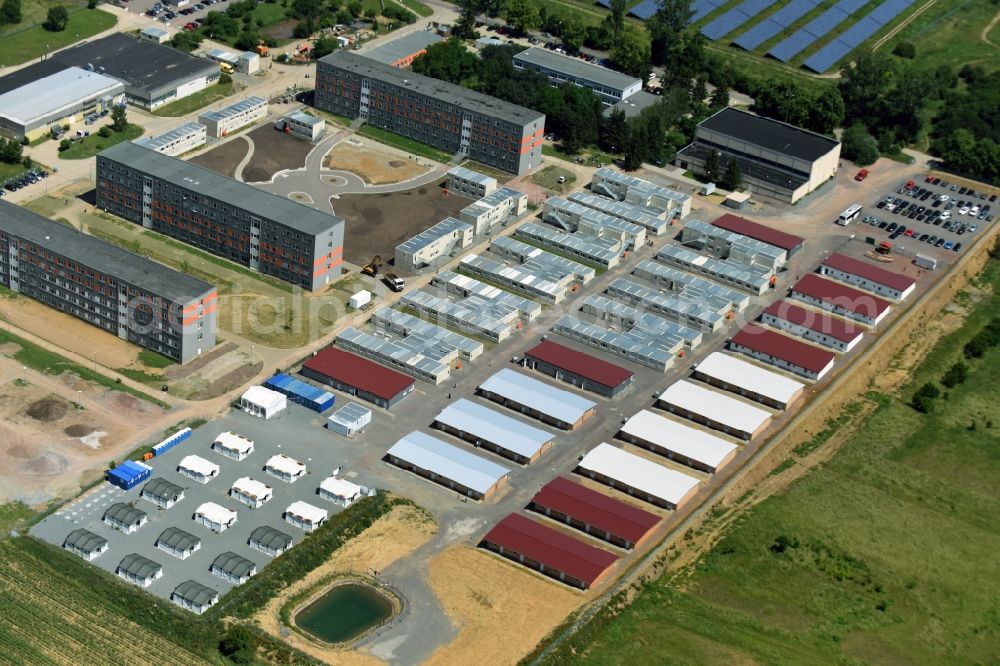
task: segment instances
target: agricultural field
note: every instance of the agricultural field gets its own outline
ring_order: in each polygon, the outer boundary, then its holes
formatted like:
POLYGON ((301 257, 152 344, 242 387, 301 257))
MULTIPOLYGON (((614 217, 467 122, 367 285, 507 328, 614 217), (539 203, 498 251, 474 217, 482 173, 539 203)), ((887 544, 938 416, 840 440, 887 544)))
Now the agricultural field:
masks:
MULTIPOLYGON (((840 429, 846 441, 833 458, 790 485, 785 493, 765 499, 734 521, 735 526, 696 564, 647 584, 627 607, 601 612, 545 660, 557 664, 572 655, 575 662, 594 664, 631 663, 783 663, 806 664, 855 663, 962 664, 998 661, 1000 571, 995 554, 1000 548, 1000 532, 994 519, 1000 509, 996 488, 1000 480, 1000 411, 993 397, 1000 389, 1000 349, 991 346, 981 358, 963 359, 963 348, 1000 308, 1000 262, 993 260, 973 290, 984 295, 960 329, 944 337, 917 368, 908 384, 892 396, 873 392, 858 401, 850 416, 833 421, 831 430, 796 451, 804 454, 840 429), (916 411, 910 403, 918 386, 932 381, 942 393, 927 414, 916 411), (967 376, 955 385, 955 363, 967 363, 967 376)), ((795 457, 778 469, 777 477, 797 465, 795 457)), ((956 301, 961 308, 974 299, 965 292, 956 301)))

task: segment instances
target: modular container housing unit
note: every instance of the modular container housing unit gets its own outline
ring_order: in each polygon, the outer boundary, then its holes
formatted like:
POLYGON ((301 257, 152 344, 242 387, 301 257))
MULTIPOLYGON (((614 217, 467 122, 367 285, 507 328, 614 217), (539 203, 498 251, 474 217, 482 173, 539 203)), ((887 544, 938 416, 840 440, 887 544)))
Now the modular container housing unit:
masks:
POLYGON ((151 476, 153 469, 147 465, 137 461, 126 460, 115 468, 107 472, 107 480, 112 484, 124 490, 129 490, 151 476))
POLYGON ((331 347, 322 350, 304 363, 300 372, 304 376, 387 409, 391 408, 413 391, 415 382, 413 378, 385 367, 354 354, 331 347))
POLYGON ((201 548, 201 539, 185 531, 175 527, 168 527, 159 536, 154 544, 155 547, 181 560, 185 560, 201 548))
POLYGON ((876 326, 892 311, 890 302, 871 293, 859 290, 840 283, 825 279, 815 274, 809 274, 802 277, 791 289, 790 294, 793 298, 843 317, 857 321, 869 326, 876 326))
POLYGON ((737 445, 709 433, 647 410, 642 410, 627 420, 619 432, 619 436, 626 441, 697 470, 709 473, 716 473, 733 459, 739 449, 737 445))
POLYGON ((465 450, 419 431, 414 431, 400 439, 386 452, 385 460, 403 469, 408 470, 466 496, 478 500, 486 499, 507 480, 510 470, 465 450))
POLYGON ((475 235, 480 236, 497 231, 497 225, 506 226, 506 221, 518 218, 528 210, 528 195, 508 187, 502 187, 465 207, 459 213, 459 219, 472 225, 475 235))
POLYGON ((646 229, 647 233, 656 236, 664 235, 672 224, 660 216, 657 211, 629 203, 587 192, 576 192, 569 195, 568 201, 586 206, 598 212, 616 217, 626 222, 638 225, 646 229))
POLYGON ((156 136, 138 139, 136 143, 154 151, 170 156, 178 156, 207 144, 207 128, 203 124, 195 122, 189 122, 156 136))
POLYGON ((515 236, 552 249, 559 254, 568 255, 572 258, 607 269, 613 268, 620 263, 630 243, 629 235, 623 231, 619 233, 606 230, 600 237, 583 233, 567 233, 550 226, 527 222, 515 229, 515 236))
POLYGON ((63 542, 62 547, 77 555, 87 561, 92 561, 98 557, 109 549, 108 540, 88 530, 82 528, 78 528, 69 533, 63 542))
POLYGON ((140 497, 154 504, 162 509, 168 509, 184 498, 184 489, 178 485, 161 478, 155 478, 146 483, 141 492, 140 497))
POLYGON ((350 402, 337 410, 328 418, 326 426, 329 429, 342 435, 351 436, 360 431, 371 422, 372 416, 372 410, 357 404, 350 402))
POLYGON ((547 339, 524 353, 523 365, 585 390, 589 390, 609 398, 614 398, 630 386, 635 375, 630 371, 595 357, 548 340, 547 339))
POLYGON ((199 615, 206 611, 219 601, 218 592, 193 580, 189 580, 179 584, 172 592, 169 598, 172 602, 199 615))
POLYGON ((206 484, 212 479, 218 476, 220 472, 220 466, 196 455, 188 455, 181 459, 177 467, 177 472, 199 483, 206 484))
POLYGON ((195 511, 193 515, 193 520, 197 523, 204 526, 217 533, 225 531, 234 525, 237 521, 238 516, 236 511, 227 508, 212 502, 207 502, 199 506, 195 511))
POLYGON ((349 481, 331 476, 320 483, 317 495, 323 499, 330 501, 339 506, 346 508, 362 496, 362 487, 349 481))
POLYGON ((564 300, 569 292, 570 284, 573 280, 569 275, 548 270, 538 271, 536 266, 510 266, 490 258, 476 254, 468 254, 459 261, 459 269, 464 273, 483 278, 513 292, 520 292, 554 306, 564 300))
POLYGON ((656 463, 608 444, 602 442, 580 460, 575 471, 581 475, 608 485, 613 488, 657 506, 671 510, 677 509, 696 493, 699 483, 698 479, 656 463))
POLYGON ((652 312, 669 320, 704 331, 719 331, 725 323, 725 316, 729 311, 728 304, 721 304, 719 300, 711 297, 704 299, 688 293, 663 293, 663 290, 652 288, 621 276, 607 286, 606 294, 616 299, 652 312))
POLYGON ((646 230, 643 226, 629 222, 619 217, 607 214, 579 203, 556 196, 551 196, 544 201, 541 219, 566 231, 600 237, 610 233, 615 235, 624 234, 628 241, 628 248, 633 250, 646 244, 646 230))
POLYGON ((217 289, 209 284, 5 201, 0 201, 0 285, 93 325, 124 340, 159 353, 183 364, 215 346, 217 289))
POLYGON ((743 235, 785 250, 790 258, 802 249, 806 241, 801 237, 760 224, 739 216, 727 213, 713 221, 712 225, 728 231, 743 235))
POLYGON ((837 356, 832 352, 764 328, 749 323, 736 333, 728 344, 731 349, 814 381, 822 379, 833 367, 837 356))
POLYGON ((568 525, 589 535, 625 549, 635 548, 644 541, 660 522, 658 516, 561 477, 556 477, 542 488, 532 499, 528 508, 556 521, 568 525))
POLYGON ((657 398, 657 405, 670 412, 743 440, 751 440, 762 432, 769 424, 772 413, 728 395, 714 391, 702 385, 685 380, 680 380, 667 387, 657 398))
POLYGON ((276 557, 291 548, 293 544, 293 538, 287 534, 269 526, 261 526, 253 530, 248 540, 248 545, 252 548, 272 557, 276 557))
POLYGON ((147 587, 163 576, 163 570, 161 565, 140 555, 134 553, 125 556, 116 567, 115 574, 128 582, 143 588, 147 587))
POLYGON ((583 542, 545 525, 518 514, 510 514, 493 527, 483 538, 481 544, 484 548, 571 586, 586 590, 598 584, 619 558, 614 554, 583 542))
POLYGON ((714 351, 693 368, 692 376, 711 385, 737 394, 772 408, 782 410, 786 409, 801 398, 805 387, 803 383, 734 356, 714 351))
POLYGON ((239 586, 245 582, 257 572, 257 566, 254 562, 231 551, 227 551, 217 556, 213 561, 210 567, 210 573, 239 586))
POLYGON ((234 500, 253 508, 259 508, 273 498, 273 489, 269 486, 250 477, 241 477, 234 482, 229 491, 229 496, 234 500))
POLYGON ((838 253, 834 253, 822 261, 818 269, 819 273, 889 298, 897 300, 903 300, 914 291, 916 284, 915 280, 907 276, 872 265, 861 260, 838 253))
POLYGON ((682 243, 706 250, 714 256, 750 266, 759 266, 776 272, 786 265, 788 258, 787 251, 780 247, 709 224, 697 219, 690 219, 684 225, 681 236, 682 243))
POLYGON ((591 184, 591 192, 655 211, 659 214, 677 218, 685 217, 691 213, 691 196, 650 182, 616 170, 610 167, 600 167, 593 173, 591 184))
POLYGON ((260 386, 252 386, 242 394, 239 403, 240 409, 254 416, 269 419, 284 411, 287 407, 287 397, 282 393, 260 386))
POLYGON ((192 163, 161 154, 130 142, 124 142, 99 153, 96 166, 96 207, 256 271, 313 291, 320 289, 338 276, 343 257, 343 219, 278 195, 269 193, 192 163))
POLYGON ((319 508, 302 501, 296 501, 288 506, 283 515, 284 520, 290 524, 303 530, 308 533, 316 530, 328 519, 328 512, 324 509, 319 508))
POLYGON ((457 166, 448 171, 448 177, 447 188, 449 192, 460 194, 472 198, 479 199, 493 193, 498 187, 498 182, 496 178, 483 174, 462 166, 457 166))
POLYGON ((436 416, 433 425, 439 429, 469 442, 478 448, 483 448, 520 464, 528 464, 534 462, 550 448, 554 435, 546 431, 527 424, 467 399, 463 398, 449 405, 436 416))
POLYGON ((254 441, 232 432, 219 433, 211 447, 213 451, 233 460, 239 461, 243 460, 253 453, 254 449, 254 441))
POLYGON ((854 348, 862 339, 864 329, 839 318, 817 311, 801 307, 788 300, 779 300, 767 307, 760 316, 763 323, 814 343, 820 344, 840 352, 847 352, 854 348))
POLYGON ((307 470, 305 464, 291 457, 284 454, 276 454, 267 460, 264 466, 264 471, 279 479, 288 483, 293 483, 301 478, 305 475, 307 470))
POLYGON ((262 97, 253 96, 219 109, 201 113, 197 121, 206 126, 209 136, 216 138, 224 137, 233 132, 267 117, 268 113, 268 101, 262 97))
POLYGON ((656 256, 657 261, 694 273, 699 273, 709 278, 760 296, 769 289, 775 270, 768 267, 742 263, 731 259, 720 260, 693 251, 689 249, 670 245, 666 245, 660 249, 656 256))
POLYGON ((495 373, 479 386, 479 393, 485 397, 509 408, 565 430, 573 430, 594 413, 597 404, 571 392, 553 387, 543 382, 523 374, 505 368, 495 373))
POLYGON ((132 534, 148 522, 148 515, 143 511, 122 502, 117 502, 106 509, 102 517, 102 522, 116 530, 128 535, 132 534))
POLYGON ((427 266, 432 266, 440 259, 447 260, 453 251, 463 249, 472 244, 474 228, 469 224, 453 217, 446 218, 395 247, 395 268, 402 271, 412 272, 427 266))
POLYGON ((433 146, 450 154, 460 153, 483 164, 512 174, 522 175, 541 163, 545 118, 543 114, 443 81, 401 70, 362 56, 338 50, 319 60, 316 72, 315 104, 318 108, 351 118, 362 118, 369 124, 433 146))
POLYGON ((592 90, 604 104, 614 104, 642 90, 642 81, 637 78, 569 56, 562 55, 540 47, 531 47, 513 56, 514 68, 537 72, 546 76, 552 85, 560 86, 568 83, 592 90))
POLYGON ((284 394, 294 402, 318 413, 322 413, 332 408, 335 402, 335 396, 331 393, 318 388, 294 378, 284 373, 278 373, 264 383, 265 387, 284 394))
POLYGON ((318 141, 325 133, 325 120, 316 116, 300 111, 292 111, 280 119, 277 124, 279 129, 296 138, 312 142, 318 141))

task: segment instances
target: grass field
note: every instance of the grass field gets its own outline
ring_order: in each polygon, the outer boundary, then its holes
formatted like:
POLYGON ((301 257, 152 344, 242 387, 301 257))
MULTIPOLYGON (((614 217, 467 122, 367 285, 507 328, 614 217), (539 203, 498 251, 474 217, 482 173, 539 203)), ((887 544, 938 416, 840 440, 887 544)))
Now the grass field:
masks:
POLYGON ((451 156, 445 152, 414 140, 370 125, 365 124, 356 133, 374 140, 410 153, 446 164, 450 162, 451 156))
MULTIPOLYGON (((977 306, 962 329, 945 337, 926 358, 899 395, 859 397, 872 408, 833 459, 792 484, 786 493, 766 499, 745 514, 697 565, 669 580, 662 578, 647 585, 632 603, 613 614, 604 610, 549 657, 547 663, 630 664, 707 664, 730 663, 806 664, 995 664, 1000 654, 1000 559, 1000 527, 995 519, 1000 511, 1000 407, 994 398, 1000 390, 1000 349, 994 348, 972 366, 966 382, 951 390, 930 415, 919 414, 906 403, 916 386, 939 377, 960 356, 963 345, 1000 308, 1000 297, 993 295, 977 306)), ((1000 263, 993 261, 983 276, 995 292, 1000 291, 1000 263)))
POLYGON ((418 0, 400 0, 400 4, 419 16, 424 17, 430 16, 434 12, 431 8, 418 0))
POLYGON ((1000 69, 1000 21, 985 35, 984 31, 1000 12, 998 3, 975 0, 959 0, 955 2, 944 2, 938 1, 882 47, 890 52, 895 44, 901 41, 908 41, 914 43, 916 50, 915 64, 921 69, 932 70, 942 65, 948 65, 956 69, 967 63, 977 64, 989 71, 1000 69))
POLYGON ((532 181, 537 185, 561 194, 572 189, 576 180, 576 176, 571 172, 566 169, 552 165, 546 167, 532 177, 532 181), (560 177, 565 179, 563 183, 558 182, 560 177))
MULTIPOLYGON (((116 16, 104 11, 84 8, 70 13, 70 18, 67 28, 60 32, 49 32, 38 26, 28 28, 16 32, 12 30, 8 32, 0 34, 0 67, 15 65, 38 58, 48 52, 57 50, 113 27, 117 21, 116 16)), ((44 11, 40 20, 44 20, 44 11)), ((25 21, 21 25, 28 25, 25 21)))
POLYGON ((3 184, 14 178, 19 176, 27 170, 21 163, 12 164, 0 162, 0 184, 3 184))
POLYGON ((168 104, 154 111, 154 115, 162 117, 177 117, 186 115, 215 102, 220 101, 233 93, 233 83, 220 83, 208 87, 200 91, 181 99, 168 104))
POLYGON ((72 142, 68 149, 57 153, 61 159, 86 159, 94 156, 98 153, 119 143, 136 139, 143 135, 144 130, 141 126, 130 123, 123 132, 114 132, 108 137, 101 137, 96 131, 92 131, 91 135, 72 142))

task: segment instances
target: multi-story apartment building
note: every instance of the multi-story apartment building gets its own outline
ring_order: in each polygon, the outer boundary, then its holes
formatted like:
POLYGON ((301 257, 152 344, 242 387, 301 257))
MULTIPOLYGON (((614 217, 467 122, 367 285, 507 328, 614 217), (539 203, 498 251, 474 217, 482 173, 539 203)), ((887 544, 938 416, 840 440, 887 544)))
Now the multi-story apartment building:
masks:
POLYGON ((211 284, 184 274, 53 221, 13 204, 0 201, 0 285, 74 316, 131 342, 183 363, 215 347, 217 291, 211 284))
POLYGON ((271 194, 185 161, 158 153, 126 141, 100 153, 97 158, 97 206, 109 212, 260 272, 311 290, 318 290, 335 278, 342 260, 344 223, 343 219, 276 195, 271 194))
POLYGON ((460 153, 486 165, 519 175, 540 164, 545 118, 543 114, 449 83, 396 68, 356 54, 338 50, 320 60, 317 65, 315 103, 318 108, 352 118, 362 118, 369 124, 427 144, 453 154, 460 153))

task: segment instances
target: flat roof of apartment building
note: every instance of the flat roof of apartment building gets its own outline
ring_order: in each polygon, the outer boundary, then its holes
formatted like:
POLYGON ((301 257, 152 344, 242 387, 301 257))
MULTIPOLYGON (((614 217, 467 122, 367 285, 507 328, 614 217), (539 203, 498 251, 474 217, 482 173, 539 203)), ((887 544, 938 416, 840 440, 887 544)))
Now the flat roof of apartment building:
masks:
POLYGON ((192 163, 168 156, 130 142, 124 142, 102 152, 98 156, 119 162, 180 187, 257 215, 274 220, 288 227, 307 234, 320 234, 332 227, 343 223, 343 219, 280 196, 265 192, 192 163))
POLYGON ((364 56, 385 64, 391 64, 425 50, 429 46, 442 41, 442 37, 430 30, 421 30, 380 45, 366 52, 364 56))
POLYGON ((0 201, 0 230, 14 235, 95 270, 112 275, 123 281, 173 301, 186 301, 200 296, 216 289, 213 285, 175 270, 146 258, 132 253, 99 239, 53 221, 29 210, 5 201, 0 201))
POLYGON ((351 72, 359 76, 384 81, 427 97, 458 106, 466 110, 520 125, 544 119, 544 114, 454 84, 402 70, 366 57, 340 50, 321 58, 319 62, 351 72))
POLYGON ((723 134, 778 153, 803 160, 814 161, 827 154, 837 146, 839 142, 822 135, 785 123, 756 115, 730 107, 726 107, 701 122, 698 127, 723 134))
POLYGON ((604 67, 586 62, 580 59, 562 55, 546 49, 537 47, 531 47, 517 54, 513 57, 514 62, 528 63, 565 74, 570 77, 587 81, 610 88, 618 90, 623 90, 642 82, 639 79, 604 67))

